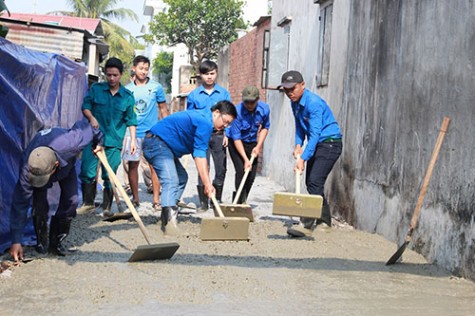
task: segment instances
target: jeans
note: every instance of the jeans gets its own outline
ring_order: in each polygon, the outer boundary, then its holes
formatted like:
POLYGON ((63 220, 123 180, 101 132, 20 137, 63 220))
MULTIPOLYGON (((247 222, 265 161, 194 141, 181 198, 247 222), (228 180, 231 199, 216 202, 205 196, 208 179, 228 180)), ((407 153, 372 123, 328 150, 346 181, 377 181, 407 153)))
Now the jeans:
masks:
POLYGON ((161 186, 160 200, 162 207, 170 207, 175 206, 180 199, 184 191, 189 176, 179 160, 174 154, 167 144, 161 139, 155 136, 156 137, 145 138, 143 144, 143 153, 148 162, 152 165, 158 176, 161 186))
MULTIPOLYGON (((342 142, 336 142, 328 143, 322 142, 318 144, 314 154, 307 162, 306 169, 306 183, 308 194, 321 195, 323 198, 323 209, 321 221, 331 226, 331 215, 328 203, 324 194, 324 187, 326 180, 334 165, 340 156, 342 151, 342 142)), ((303 217, 301 220, 306 228, 310 228, 316 220, 303 217)))
MULTIPOLYGON (((227 162, 226 157, 226 148, 223 146, 224 132, 218 132, 220 133, 213 132, 209 143, 209 147, 207 152, 208 171, 210 167, 210 156, 212 156, 214 164, 215 170, 215 177, 213 181, 213 186, 223 186, 225 178, 226 172, 226 166, 227 162)), ((198 184, 203 185, 200 177, 198 175, 198 184)))

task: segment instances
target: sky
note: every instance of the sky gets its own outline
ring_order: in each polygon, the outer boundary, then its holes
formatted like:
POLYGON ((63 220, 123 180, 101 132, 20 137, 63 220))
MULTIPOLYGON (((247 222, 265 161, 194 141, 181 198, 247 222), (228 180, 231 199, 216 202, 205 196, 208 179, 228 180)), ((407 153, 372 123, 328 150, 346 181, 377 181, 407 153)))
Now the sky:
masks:
MULTIPOLYGON (((29 13, 44 14, 53 11, 72 11, 72 8, 68 6, 68 1, 64 0, 4 0, 10 12, 19 13, 29 13)), ((116 5, 116 8, 125 8, 133 10, 137 15, 140 22, 138 23, 130 21, 113 21, 117 24, 130 31, 133 36, 137 36, 141 34, 140 31, 141 27, 149 21, 150 17, 143 16, 143 8, 144 0, 119 0, 116 5)))

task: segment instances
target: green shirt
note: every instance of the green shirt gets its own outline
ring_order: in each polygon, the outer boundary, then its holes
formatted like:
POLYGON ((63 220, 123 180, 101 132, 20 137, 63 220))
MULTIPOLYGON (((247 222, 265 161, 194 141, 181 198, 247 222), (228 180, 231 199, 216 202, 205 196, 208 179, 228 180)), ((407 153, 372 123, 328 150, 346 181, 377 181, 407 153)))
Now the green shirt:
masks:
POLYGON ((82 110, 90 110, 93 115, 99 123, 100 129, 104 135, 104 147, 112 147, 121 148, 126 130, 127 126, 137 126, 137 120, 135 110, 135 100, 132 92, 121 85, 118 91, 115 95, 111 94, 108 82, 103 82, 99 83, 95 83, 91 86, 87 95, 83 101, 82 110))

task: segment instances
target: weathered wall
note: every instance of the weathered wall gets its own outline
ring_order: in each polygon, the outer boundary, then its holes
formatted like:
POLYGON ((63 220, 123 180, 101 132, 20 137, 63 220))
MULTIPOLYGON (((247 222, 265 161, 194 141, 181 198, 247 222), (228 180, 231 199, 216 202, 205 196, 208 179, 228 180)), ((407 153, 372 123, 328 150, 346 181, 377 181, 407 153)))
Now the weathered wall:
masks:
MULTIPOLYGON (((300 70, 306 79, 307 87, 323 96, 336 114, 344 133, 344 147, 342 156, 333 171, 327 191, 334 212, 342 215, 358 228, 381 234, 399 243, 405 236, 418 196, 420 187, 433 150, 443 116, 450 116, 452 122, 439 156, 423 206, 419 225, 414 233, 411 245, 429 259, 455 273, 475 280, 475 226, 474 213, 475 195, 472 184, 475 177, 474 146, 473 136, 475 128, 471 121, 475 116, 475 5, 473 0, 444 1, 440 0, 405 1, 389 0, 372 1, 334 0, 330 74, 330 84, 324 89, 316 89, 315 82, 318 41, 318 18, 319 6, 308 0, 296 7, 293 0, 274 0, 273 5, 271 62, 272 80, 277 84, 283 71, 290 69, 300 70), (276 23, 285 16, 292 16, 289 37, 276 23)), ((264 154, 279 158, 268 161, 263 168, 269 176, 292 189, 291 178, 294 125, 287 99, 280 92, 268 91, 268 100, 272 107, 272 127, 264 154)))
MULTIPOLYGON (((299 1, 297 6, 294 1, 274 0, 272 5, 271 38, 269 73, 269 87, 275 87, 280 83, 281 75, 286 71, 292 69, 301 71, 308 87, 314 87, 317 61, 318 25, 318 15, 317 6, 311 1, 299 1), (282 28, 276 24, 286 17, 291 18, 291 22, 282 28)), ((290 179, 294 179, 293 172, 293 159, 292 155, 294 144, 295 127, 289 101, 283 93, 276 90, 267 90, 267 102, 271 107, 271 126, 264 150, 265 163, 263 167, 264 173, 269 177, 283 185, 289 190, 295 190, 295 183, 290 179)))

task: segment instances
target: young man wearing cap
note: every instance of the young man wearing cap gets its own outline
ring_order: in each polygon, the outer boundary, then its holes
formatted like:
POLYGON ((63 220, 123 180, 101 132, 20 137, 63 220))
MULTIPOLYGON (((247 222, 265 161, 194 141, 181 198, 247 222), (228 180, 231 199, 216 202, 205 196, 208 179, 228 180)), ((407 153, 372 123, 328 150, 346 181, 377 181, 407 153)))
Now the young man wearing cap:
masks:
MULTIPOLYGON (((216 84, 216 80, 218 75, 218 67, 216 63, 207 59, 201 63, 199 68, 202 84, 191 92, 187 98, 187 110, 208 110, 218 102, 223 100, 232 101, 229 92, 224 88, 216 84)), ((216 200, 221 201, 226 172, 226 149, 228 141, 226 136, 222 130, 214 130, 209 145, 209 150, 207 151, 208 169, 210 156, 212 156, 215 169, 215 177, 213 181, 213 185, 216 189, 216 200)), ((200 201, 200 207, 198 210, 203 212, 208 210, 208 198, 204 192, 204 185, 199 177, 197 188, 200 201)))
POLYGON ((288 71, 282 75, 280 87, 282 87, 285 93, 290 100, 293 114, 294 114, 296 130, 295 137, 295 148, 293 154, 297 160, 294 169, 295 172, 304 172, 306 162, 306 183, 307 189, 310 194, 321 195, 323 198, 323 203, 322 218, 316 222, 314 219, 306 218, 301 218, 300 225, 288 228, 288 234, 294 237, 298 237, 311 236, 315 223, 319 224, 322 223, 331 227, 331 215, 329 206, 324 194, 324 184, 335 163, 341 154, 342 150, 342 135, 338 124, 333 115, 331 110, 324 100, 314 93, 305 88, 305 83, 300 72, 296 71, 288 71), (302 149, 305 139, 307 143, 304 151, 302 149))
POLYGON ((19 178, 14 190, 12 206, 10 217, 10 225, 12 237, 12 245, 10 249, 10 253, 15 261, 21 260, 23 256, 23 250, 21 244, 23 233, 27 220, 28 209, 32 203, 33 222, 37 239, 37 251, 44 254, 47 250, 51 253, 61 256, 65 255, 66 251, 61 243, 68 236, 72 219, 76 216, 76 210, 78 202, 78 190, 76 168, 75 170, 76 157, 84 148, 91 143, 95 153, 102 149, 102 134, 98 129, 94 129, 86 120, 76 123, 71 129, 55 128, 39 131, 31 141, 24 152, 21 164, 19 178), (49 239, 49 247, 47 248, 48 241, 47 225, 49 208, 47 194, 53 182, 58 182, 61 190, 58 208, 55 215, 51 217, 49 239))
MULTIPOLYGON (((133 155, 130 151, 131 139, 130 133, 127 133, 125 139, 125 146, 122 157, 126 166, 125 170, 133 197, 133 202, 137 208, 139 205, 138 182, 139 176, 138 171, 140 162, 144 160, 142 152, 142 145, 145 134, 151 127, 157 123, 159 119, 168 116, 169 112, 167 106, 164 92, 161 84, 153 80, 148 77, 150 61, 147 57, 139 55, 134 58, 133 62, 134 80, 125 87, 134 93, 135 101, 135 109, 137 117, 136 138, 136 144, 137 150, 133 155)), ((160 184, 156 175, 152 167, 146 163, 141 166, 150 170, 150 174, 153 197, 153 206, 155 210, 159 210, 160 201, 159 203, 160 184)), ((146 169, 144 169, 144 179, 146 179, 146 169)))
MULTIPOLYGON (((229 139, 229 152, 235 168, 235 188, 237 192, 246 170, 251 169, 238 200, 238 204, 242 204, 246 202, 249 193, 256 176, 258 162, 257 158, 260 154, 270 126, 270 110, 269 105, 259 99, 259 91, 257 87, 253 86, 247 86, 242 92, 242 102, 236 106, 237 116, 227 131, 227 135, 229 139), (251 167, 250 161, 251 155, 256 157, 251 167)), ((233 201, 235 197, 235 192, 233 194, 233 201)))
POLYGON ((235 107, 231 102, 224 100, 211 107, 209 111, 184 111, 175 113, 166 117, 153 126, 146 135, 143 144, 143 150, 145 158, 154 168, 162 185, 161 196, 162 209, 161 216, 161 222, 162 230, 168 233, 170 228, 174 230, 176 226, 176 218, 178 210, 177 203, 180 199, 186 186, 188 176, 179 159, 182 155, 192 154, 200 177, 204 187, 204 194, 210 195, 216 193, 209 177, 206 155, 213 130, 221 131, 232 123, 237 116, 235 107))
MULTIPOLYGON (((123 71, 123 63, 118 59, 113 57, 108 59, 105 65, 106 82, 95 83, 91 86, 87 95, 84 99, 82 107, 84 116, 88 119, 93 128, 98 128, 104 133, 104 149, 108 162, 115 173, 121 162, 121 152, 124 138, 127 126, 130 130, 130 135, 131 139, 130 148, 130 153, 134 154, 136 150, 136 130, 137 120, 135 112, 135 100, 132 92, 121 85, 120 81, 123 71)), ((77 212, 83 213, 93 209, 97 185, 95 180, 97 171, 98 159, 92 152, 88 146, 83 152, 81 165, 80 177, 83 196, 83 205, 77 212)), ((112 216, 111 210, 113 198, 113 194, 112 187, 104 167, 102 168, 103 190, 103 216, 112 216)))

